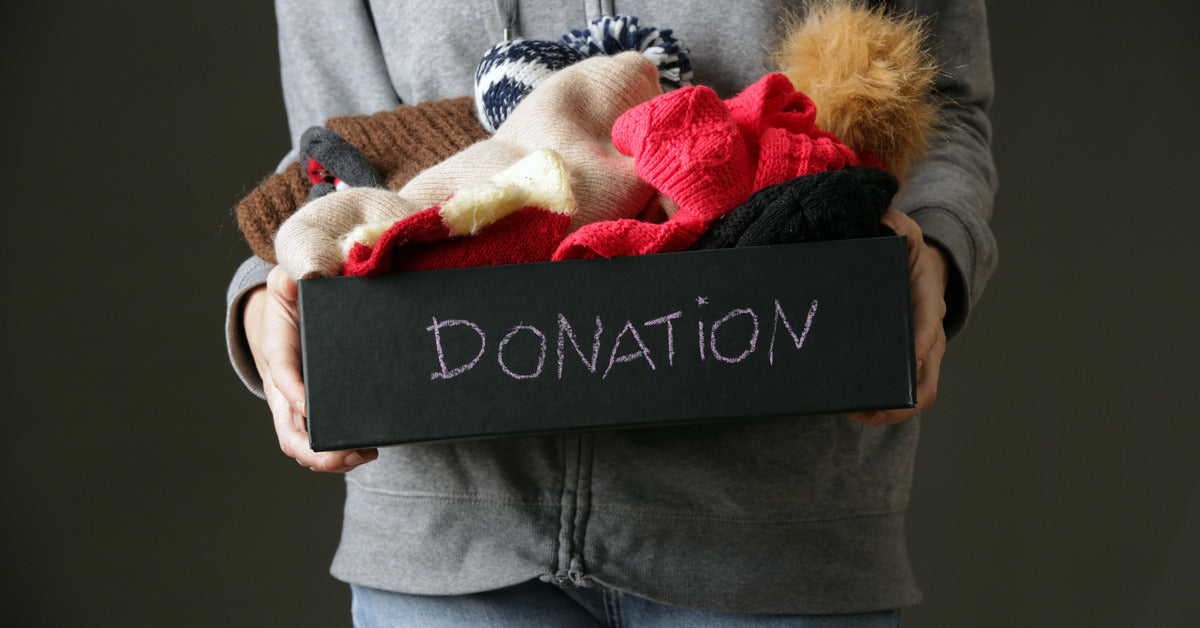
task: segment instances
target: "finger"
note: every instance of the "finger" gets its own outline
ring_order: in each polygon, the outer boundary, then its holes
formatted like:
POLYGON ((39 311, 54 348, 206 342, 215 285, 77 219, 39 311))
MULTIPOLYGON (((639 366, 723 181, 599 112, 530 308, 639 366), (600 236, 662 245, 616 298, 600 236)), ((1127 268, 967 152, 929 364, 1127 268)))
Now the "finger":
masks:
POLYGON ((272 333, 264 349, 267 370, 266 378, 271 380, 291 409, 298 412, 303 416, 307 414, 304 402, 305 396, 304 387, 300 372, 301 364, 300 348, 297 341, 291 337, 286 329, 280 329, 272 333))
POLYGON ((302 429, 302 423, 299 428, 293 417, 294 413, 283 394, 272 384, 265 384, 264 388, 267 393, 275 430, 281 451, 286 455, 293 458, 297 458, 305 453, 308 448, 306 430, 302 429))
POLYGON ((377 451, 373 449, 360 450, 325 452, 315 453, 305 459, 309 464, 303 464, 311 470, 317 472, 344 473, 356 467, 376 459, 377 451))
POLYGON ((937 373, 941 355, 937 349, 941 337, 941 347, 944 352, 944 334, 942 323, 945 313, 945 303, 934 278, 922 257, 926 247, 920 226, 907 215, 890 207, 880 220, 898 235, 907 237, 913 317, 914 339, 914 351, 918 370, 917 407, 870 412, 860 412, 847 415, 850 419, 869 425, 883 425, 899 423, 914 418, 920 410, 927 408, 936 394, 937 373))
POLYGON ((860 412, 852 412, 845 415, 849 420, 865 424, 869 424, 870 420, 872 420, 877 413, 876 411, 864 411, 860 412))
POLYGON ((278 297, 289 303, 294 303, 298 301, 298 287, 296 282, 288 276, 281 266, 275 266, 269 273, 267 279, 268 289, 278 297))
POLYGON ((914 345, 917 370, 919 371, 924 367, 940 338, 944 341, 945 336, 943 322, 946 310, 944 299, 935 294, 931 294, 923 288, 919 287, 915 290, 913 307, 914 345))
POLYGON ((316 457, 309 446, 307 430, 303 418, 293 411, 287 400, 279 389, 269 379, 264 382, 264 389, 272 415, 273 422, 280 449, 285 455, 294 459, 303 466, 311 468, 316 461, 316 457))
POLYGON ((905 408, 903 409, 886 410, 850 413, 846 415, 850 420, 867 425, 886 425, 899 423, 914 418, 919 411, 915 408, 905 408))
POLYGON ((268 401, 271 407, 277 436, 281 451, 286 455, 296 460, 298 464, 313 471, 326 472, 344 472, 377 458, 377 450, 372 449, 326 452, 314 452, 310 446, 304 417, 290 408, 283 396, 275 386, 264 386, 268 391, 268 401))
POLYGON ((910 266, 911 264, 914 245, 921 240, 922 236, 921 230, 918 224, 907 215, 899 211, 888 207, 880 221, 889 227, 899 236, 906 236, 908 240, 908 244, 910 256, 910 266))
POLYGON ((339 473, 344 473, 377 458, 377 450, 373 449, 359 450, 322 452, 314 452, 307 450, 295 458, 298 464, 314 472, 339 473))
POLYGON ((280 410, 273 413, 278 440, 281 451, 300 465, 313 471, 326 472, 344 472, 367 461, 367 457, 360 455, 352 456, 358 452, 314 452, 309 443, 308 434, 304 424, 304 418, 290 409, 280 394, 280 410))
POLYGON ((927 409, 932 406, 936 399, 940 374, 940 365, 946 350, 946 339, 944 334, 940 334, 936 340, 933 347, 925 361, 924 367, 919 373, 917 391, 917 410, 919 411, 927 409))
POLYGON ((918 369, 922 368, 939 335, 944 336, 943 322, 947 309, 944 296, 944 282, 939 279, 935 263, 931 258, 930 248, 922 241, 916 241, 912 246, 912 268, 910 274, 911 305, 913 314, 914 338, 915 355, 918 369))
POLYGON ((885 413, 885 411, 863 411, 845 414, 849 420, 866 425, 875 425, 880 424, 880 419, 885 413))
POLYGON ((264 346, 264 360, 267 366, 268 375, 287 400, 293 410, 306 415, 304 387, 301 375, 301 352, 296 299, 296 284, 277 267, 268 275, 268 299, 265 325, 267 330, 264 346))

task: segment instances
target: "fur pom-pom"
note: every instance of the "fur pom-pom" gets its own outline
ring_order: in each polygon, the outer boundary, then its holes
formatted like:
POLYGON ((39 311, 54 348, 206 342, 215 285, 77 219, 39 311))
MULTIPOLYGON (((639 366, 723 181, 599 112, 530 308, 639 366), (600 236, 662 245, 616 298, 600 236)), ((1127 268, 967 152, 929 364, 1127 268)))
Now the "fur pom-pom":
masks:
POLYGON ((638 51, 655 63, 658 68, 661 86, 665 92, 691 84, 692 74, 688 48, 672 36, 672 30, 640 26, 638 17, 618 15, 603 17, 591 22, 585 30, 574 30, 562 37, 561 41, 586 56, 613 55, 629 50, 638 51))
POLYGON ((872 152, 902 181, 910 163, 924 155, 938 120, 938 108, 932 99, 937 63, 929 48, 924 21, 892 14, 882 9, 870 9, 853 0, 826 0, 807 3, 803 14, 788 24, 775 62, 796 88, 812 99, 818 108, 816 122, 821 129, 834 133, 853 150, 872 152))

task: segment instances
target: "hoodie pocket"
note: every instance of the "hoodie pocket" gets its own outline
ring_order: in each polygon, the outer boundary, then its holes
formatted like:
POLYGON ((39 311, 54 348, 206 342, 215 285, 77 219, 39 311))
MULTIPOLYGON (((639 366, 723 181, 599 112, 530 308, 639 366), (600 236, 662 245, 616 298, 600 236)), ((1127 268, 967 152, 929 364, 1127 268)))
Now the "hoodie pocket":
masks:
POLYGON ((592 482, 593 508, 670 516, 789 520, 822 517, 845 509, 845 464, 856 465, 860 433, 840 427, 843 417, 815 416, 604 432, 596 434, 592 482))

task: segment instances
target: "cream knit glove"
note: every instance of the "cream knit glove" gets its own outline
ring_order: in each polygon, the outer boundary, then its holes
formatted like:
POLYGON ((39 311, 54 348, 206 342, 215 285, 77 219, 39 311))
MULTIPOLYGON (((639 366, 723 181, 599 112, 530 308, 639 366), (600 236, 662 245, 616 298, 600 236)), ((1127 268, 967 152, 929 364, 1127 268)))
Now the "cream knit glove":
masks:
MULTIPOLYGON (((563 159, 576 202, 571 224, 572 230, 591 222, 638 216, 652 200, 656 190, 636 175, 633 158, 619 153, 613 146, 610 133, 615 120, 627 110, 661 94, 656 66, 638 52, 594 57, 568 67, 547 79, 522 101, 491 138, 475 144, 434 167, 423 171, 397 192, 374 189, 352 189, 331 194, 309 203, 283 224, 275 241, 278 260, 292 278, 338 275, 341 270, 345 237, 357 227, 379 223, 390 225, 445 200, 462 186, 485 181, 534 151, 550 148, 563 159)), ((364 229, 358 233, 381 233, 380 229, 364 229)), ((375 242, 360 242, 370 247, 375 242)))

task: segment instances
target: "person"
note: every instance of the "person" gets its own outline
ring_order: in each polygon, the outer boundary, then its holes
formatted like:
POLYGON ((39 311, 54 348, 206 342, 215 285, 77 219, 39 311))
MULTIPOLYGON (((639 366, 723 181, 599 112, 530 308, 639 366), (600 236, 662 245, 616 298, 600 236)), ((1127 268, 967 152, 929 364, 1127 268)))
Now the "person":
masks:
MULTIPOLYGON (((983 0, 899 1, 888 6, 928 19, 943 69, 936 84, 947 116, 927 160, 913 168, 884 222, 909 239, 918 382, 916 410, 428 444, 315 454, 307 445, 295 282, 256 257, 245 261, 228 287, 226 328, 232 363, 249 389, 267 400, 283 452, 313 471, 345 473, 347 491, 342 537, 330 571, 352 587, 355 625, 467 625, 741 625, 896 625, 899 610, 920 600, 905 548, 904 526, 921 411, 933 403, 947 340, 962 329, 996 264, 996 244, 988 225, 996 183, 987 113, 993 93, 983 0)), ((506 36, 553 40, 605 14, 637 15, 644 23, 670 29, 690 48, 695 80, 727 98, 769 71, 764 60, 778 27, 801 2, 634 1, 429 3, 412 0, 351 2, 276 0, 281 72, 293 144, 306 128, 336 116, 471 94, 473 67, 486 47, 506 36)))

